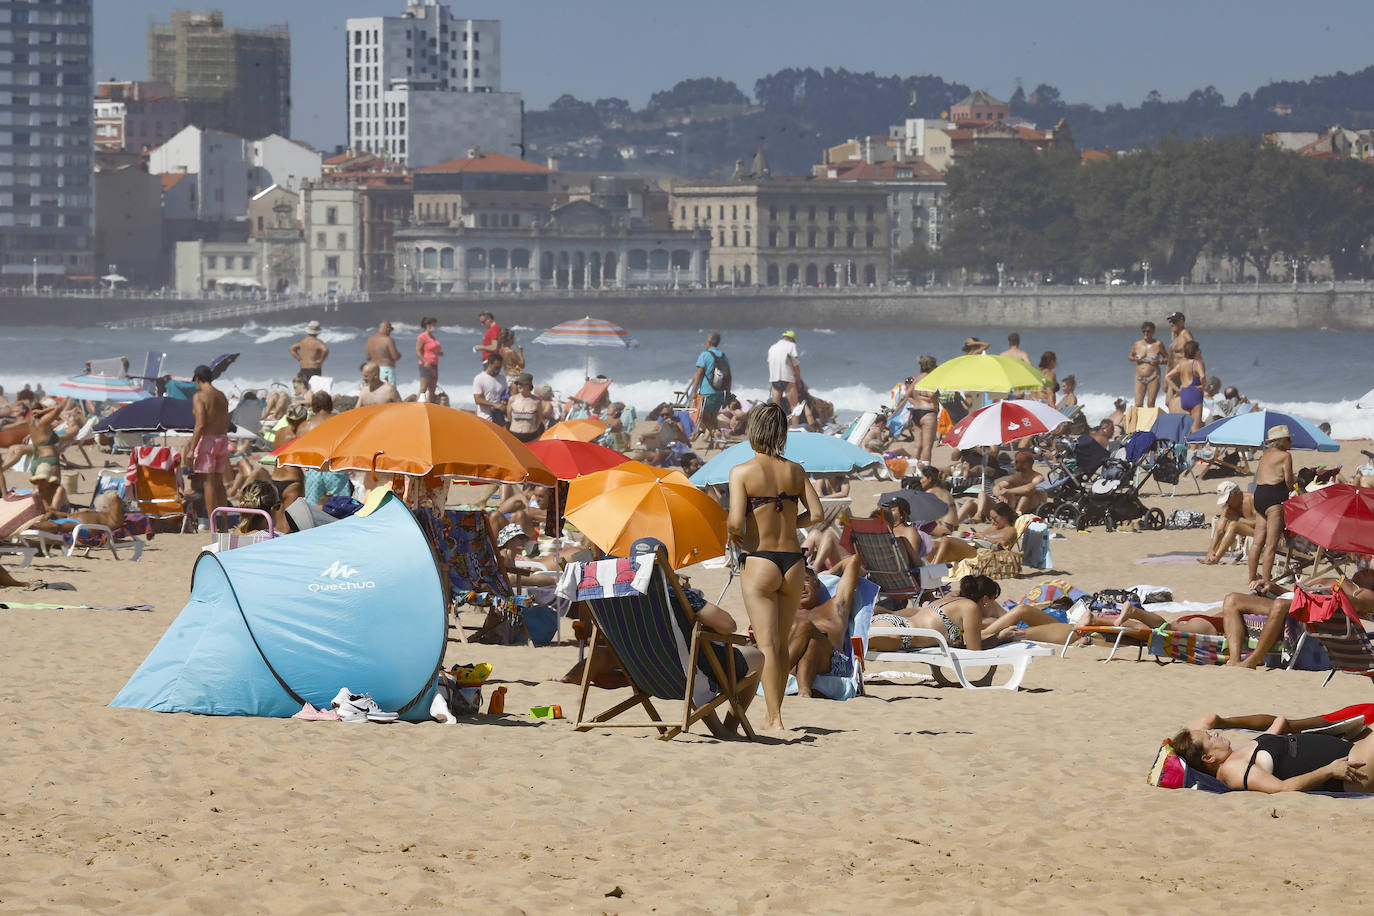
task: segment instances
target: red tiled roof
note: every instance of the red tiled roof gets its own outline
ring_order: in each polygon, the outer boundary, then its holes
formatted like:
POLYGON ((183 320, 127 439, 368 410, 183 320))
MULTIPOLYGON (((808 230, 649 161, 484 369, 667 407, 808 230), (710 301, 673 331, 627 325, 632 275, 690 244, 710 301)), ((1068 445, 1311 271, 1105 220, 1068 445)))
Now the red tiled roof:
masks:
POLYGON ((168 191, 181 181, 189 176, 187 172, 173 172, 171 173, 159 173, 158 177, 161 179, 163 193, 168 191))
POLYGON ((874 164, 867 163, 860 160, 852 160, 829 165, 838 174, 832 179, 827 177, 820 180, 942 180, 942 174, 927 162, 922 161, 902 162, 890 161, 874 164), (896 175, 899 169, 911 171, 910 177, 896 175))
POLYGON ((500 153, 482 152, 476 157, 466 157, 456 159, 419 169, 420 172, 482 172, 551 174, 551 170, 543 166, 500 153))

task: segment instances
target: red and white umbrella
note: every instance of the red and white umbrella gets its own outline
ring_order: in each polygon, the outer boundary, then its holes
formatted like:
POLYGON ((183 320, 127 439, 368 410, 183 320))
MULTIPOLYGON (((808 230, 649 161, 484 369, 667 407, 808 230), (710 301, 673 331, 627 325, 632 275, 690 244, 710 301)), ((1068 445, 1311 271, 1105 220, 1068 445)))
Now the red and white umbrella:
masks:
POLYGON ((1008 399, 998 401, 967 416, 952 428, 942 441, 955 448, 966 448, 999 445, 1051 431, 1070 419, 1042 401, 1026 399, 1008 399))

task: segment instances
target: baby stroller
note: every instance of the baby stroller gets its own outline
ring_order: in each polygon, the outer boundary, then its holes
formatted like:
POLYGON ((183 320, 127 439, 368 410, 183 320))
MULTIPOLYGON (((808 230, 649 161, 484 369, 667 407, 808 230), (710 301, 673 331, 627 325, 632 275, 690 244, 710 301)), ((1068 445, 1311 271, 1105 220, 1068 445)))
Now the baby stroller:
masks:
POLYGON ((1047 513, 1047 519, 1053 523, 1082 530, 1096 524, 1103 524, 1109 530, 1114 530, 1117 524, 1139 519, 1142 530, 1163 530, 1166 518, 1161 510, 1147 508, 1141 500, 1136 482, 1137 468, 1118 450, 1117 454, 1103 462, 1081 488, 1061 485, 1062 495, 1047 513))

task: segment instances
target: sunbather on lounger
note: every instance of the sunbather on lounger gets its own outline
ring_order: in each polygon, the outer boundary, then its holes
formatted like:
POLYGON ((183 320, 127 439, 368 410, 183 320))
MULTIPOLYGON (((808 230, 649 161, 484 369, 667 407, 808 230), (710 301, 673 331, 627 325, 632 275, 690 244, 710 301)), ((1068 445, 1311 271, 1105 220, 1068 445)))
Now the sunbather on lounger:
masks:
POLYGON ((68 512, 49 512, 48 517, 37 520, 31 525, 35 529, 55 534, 71 530, 79 524, 93 524, 106 526, 113 530, 123 527, 125 519, 123 502, 116 492, 105 492, 98 498, 94 508, 76 510, 68 512))
POLYGON ((827 598, 818 576, 808 567, 797 614, 792 626, 788 642, 789 668, 796 674, 799 697, 812 697, 812 685, 817 675, 828 674, 838 677, 852 676, 853 659, 845 644, 852 612, 853 597, 863 570, 860 556, 854 555, 843 559, 828 572, 840 577, 833 594, 827 598))
MULTIPOLYGON (((978 650, 983 649, 982 632, 987 622, 1001 615, 1002 609, 995 600, 1000 596, 1000 587, 995 580, 983 575, 970 575, 960 579, 958 594, 946 597, 924 606, 918 606, 897 612, 873 615, 874 627, 895 627, 931 629, 945 634, 947 644, 952 648, 978 650)), ((874 636, 869 639, 869 649, 879 651, 896 651, 935 645, 933 638, 919 636, 874 636)))
MULTIPOLYGON (((983 639, 986 644, 1022 640, 1060 644, 1066 641, 1077 626, 1122 626, 1147 632, 1167 623, 1167 619, 1136 604, 1123 606, 1119 615, 1093 614, 1077 624, 1071 623, 1054 613, 1027 605, 1018 605, 983 628, 983 639)), ((1205 616, 1196 615, 1174 622, 1173 630, 1208 635, 1219 635, 1216 626, 1205 616)))
MULTIPOLYGON (((1291 597, 1266 598, 1249 593, 1230 593, 1224 598, 1222 613, 1225 624, 1225 633, 1230 641, 1237 644, 1245 637, 1244 615, 1267 615, 1267 620, 1256 640, 1256 649, 1242 661, 1236 652, 1228 661, 1228 665, 1254 669, 1259 667, 1268 653, 1281 636, 1292 601, 1291 597)), ((1339 584, 1349 597, 1357 614, 1364 618, 1374 617, 1374 570, 1362 569, 1348 579, 1316 579, 1303 584, 1306 591, 1321 590, 1328 592, 1339 584)))
MULTIPOLYGON (((1257 739, 1235 746, 1215 729, 1226 720, 1216 717, 1211 728, 1194 727, 1182 729, 1169 742, 1188 766, 1210 774, 1232 788, 1270 793, 1289 791, 1331 791, 1370 792, 1374 784, 1374 733, 1353 742, 1328 734, 1292 734, 1295 726, 1279 715, 1257 739)), ((1237 722, 1266 717, 1241 717, 1237 722)))

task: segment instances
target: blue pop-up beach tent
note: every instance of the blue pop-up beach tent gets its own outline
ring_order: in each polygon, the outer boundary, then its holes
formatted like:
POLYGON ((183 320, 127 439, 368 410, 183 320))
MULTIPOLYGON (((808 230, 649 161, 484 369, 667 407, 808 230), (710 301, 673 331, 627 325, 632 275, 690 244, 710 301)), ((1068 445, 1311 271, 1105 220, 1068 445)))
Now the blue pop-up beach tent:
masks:
POLYGON ((170 712, 287 717, 300 711, 303 701, 324 709, 343 686, 355 693, 369 693, 384 711, 404 710, 403 718, 424 719, 428 714, 426 695, 442 659, 448 627, 439 572, 422 530, 402 502, 386 490, 377 490, 359 513, 333 524, 216 554, 202 552, 194 567, 190 600, 111 705, 170 712))

